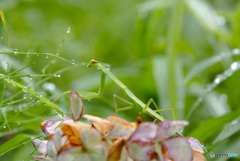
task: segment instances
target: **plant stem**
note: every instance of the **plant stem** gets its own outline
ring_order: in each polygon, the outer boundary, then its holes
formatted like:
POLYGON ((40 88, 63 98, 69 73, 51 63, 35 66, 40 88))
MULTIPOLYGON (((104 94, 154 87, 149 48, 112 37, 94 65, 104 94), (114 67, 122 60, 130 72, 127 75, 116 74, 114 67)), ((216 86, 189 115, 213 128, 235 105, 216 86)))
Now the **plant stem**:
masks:
POLYGON ((176 119, 180 118, 179 117, 179 112, 177 106, 178 103, 177 98, 176 77, 175 69, 176 67, 176 59, 178 51, 177 48, 177 43, 179 39, 181 32, 182 21, 183 17, 184 1, 182 0, 176 0, 175 5, 172 10, 172 15, 168 32, 167 39, 166 54, 168 58, 168 62, 169 84, 169 95, 171 106, 173 109, 176 115, 176 119))

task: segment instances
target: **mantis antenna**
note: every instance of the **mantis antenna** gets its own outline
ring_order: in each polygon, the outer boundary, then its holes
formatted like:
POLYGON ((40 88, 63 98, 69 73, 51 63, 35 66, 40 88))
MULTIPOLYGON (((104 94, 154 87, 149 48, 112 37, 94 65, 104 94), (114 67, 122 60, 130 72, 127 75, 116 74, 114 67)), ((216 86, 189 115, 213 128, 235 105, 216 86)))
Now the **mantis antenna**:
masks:
POLYGON ((87 31, 85 27, 85 25, 83 25, 84 30, 86 34, 88 41, 91 51, 92 55, 92 59, 94 59, 94 54, 93 50, 89 36, 87 31))

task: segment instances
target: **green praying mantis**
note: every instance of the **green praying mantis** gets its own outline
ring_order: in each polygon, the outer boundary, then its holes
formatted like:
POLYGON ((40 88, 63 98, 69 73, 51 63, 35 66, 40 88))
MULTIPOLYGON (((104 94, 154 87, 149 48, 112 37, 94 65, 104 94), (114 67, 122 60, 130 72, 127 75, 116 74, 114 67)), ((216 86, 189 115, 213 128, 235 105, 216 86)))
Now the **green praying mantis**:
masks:
MULTIPOLYGON (((165 119, 161 113, 161 111, 164 111, 171 110, 173 114, 173 119, 174 117, 174 113, 173 109, 159 109, 157 105, 152 98, 150 99, 149 100, 146 104, 142 102, 139 98, 134 95, 131 90, 129 90, 127 86, 122 83, 109 69, 104 66, 104 64, 92 59, 88 65, 86 66, 91 67, 97 67, 102 72, 100 81, 100 85, 98 93, 92 92, 86 92, 78 91, 82 99, 90 99, 98 97, 102 95, 105 83, 105 79, 107 75, 113 81, 124 91, 127 96, 142 108, 143 113, 146 113, 155 119, 159 120, 160 121, 164 121, 165 119), (151 109, 149 106, 152 102, 155 107, 156 107, 156 110, 151 109)), ((125 100, 117 95, 114 94, 113 97, 114 95, 115 110, 116 114, 120 111, 128 110, 133 108, 133 104, 128 101, 125 100), (130 106, 119 108, 116 107, 116 99, 118 99, 125 102, 129 104, 130 106)), ((70 91, 65 91, 67 92, 62 93, 57 99, 62 96, 68 93, 70 93, 70 91)))

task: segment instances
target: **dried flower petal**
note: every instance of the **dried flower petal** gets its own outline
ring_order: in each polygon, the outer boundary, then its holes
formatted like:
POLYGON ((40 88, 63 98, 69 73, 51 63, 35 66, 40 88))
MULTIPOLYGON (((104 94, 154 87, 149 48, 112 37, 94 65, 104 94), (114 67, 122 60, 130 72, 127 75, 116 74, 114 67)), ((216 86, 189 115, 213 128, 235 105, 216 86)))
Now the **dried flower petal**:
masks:
POLYGON ((139 126, 131 136, 128 140, 128 142, 132 142, 130 143, 137 142, 154 142, 155 138, 156 140, 158 130, 158 126, 156 124, 147 122, 145 123, 143 123, 139 125, 139 126))
POLYGON ((162 142, 163 147, 165 152, 165 156, 175 161, 192 161, 192 159, 193 153, 191 148, 186 138, 185 138, 181 136, 174 136, 176 137, 172 137, 163 141, 162 142))
POLYGON ((82 144, 82 141, 80 137, 80 132, 81 134, 82 129, 86 129, 86 128, 90 129, 91 127, 90 125, 80 122, 72 122, 68 123, 63 123, 60 127, 64 134, 68 139, 70 145, 73 145, 78 146, 82 144))
POLYGON ((70 104, 69 109, 72 114, 73 119, 74 121, 78 121, 80 119, 83 112, 84 107, 81 99, 77 91, 73 89, 72 89, 70 93, 70 98, 69 100, 70 104))
POLYGON ((67 148, 60 151, 58 157, 57 156, 57 161, 96 161, 105 161, 107 156, 104 142, 102 141, 102 137, 100 133, 94 129, 83 129, 81 133, 82 145, 83 146, 71 147, 67 148))
POLYGON ((201 153, 204 153, 203 148, 201 144, 197 139, 190 137, 187 138, 187 139, 189 143, 193 150, 201 153))
POLYGON ((111 145, 108 150, 108 160, 106 161, 113 161, 120 160, 123 146, 125 145, 125 141, 121 138, 118 139, 118 140, 114 142, 115 143, 111 145))
POLYGON ((155 153, 155 151, 153 147, 154 146, 148 145, 142 146, 137 143, 128 143, 127 141, 127 147, 126 145, 128 152, 129 156, 132 158, 134 159, 132 160, 139 161, 149 161, 153 159, 152 157, 152 153, 155 153))
POLYGON ((123 137, 124 139, 128 139, 129 137, 134 131, 137 127, 136 123, 130 123, 116 116, 112 115, 113 116, 109 116, 108 119, 114 126, 114 128, 110 131, 109 132, 107 135, 108 138, 111 139, 117 138, 119 137, 123 137))
POLYGON ((103 119, 102 118, 90 115, 83 115, 84 118, 92 122, 95 128, 103 135, 107 134, 106 133, 114 128, 114 126, 110 121, 103 119))
POLYGON ((193 149, 193 160, 191 161, 207 161, 207 160, 203 155, 203 154, 197 151, 194 151, 193 149))
POLYGON ((172 135, 179 131, 180 130, 185 126, 189 124, 187 121, 164 121, 160 123, 159 130, 159 135, 158 139, 161 140, 167 139, 168 138, 172 135))
POLYGON ((54 161, 52 159, 47 156, 44 155, 38 156, 33 155, 32 157, 37 160, 40 161, 54 161))
POLYGON ((35 150, 38 151, 39 153, 46 154, 47 150, 46 148, 47 146, 47 141, 45 140, 43 141, 38 139, 34 139, 33 141, 32 139, 32 142, 35 149, 38 145, 38 148, 35 150))

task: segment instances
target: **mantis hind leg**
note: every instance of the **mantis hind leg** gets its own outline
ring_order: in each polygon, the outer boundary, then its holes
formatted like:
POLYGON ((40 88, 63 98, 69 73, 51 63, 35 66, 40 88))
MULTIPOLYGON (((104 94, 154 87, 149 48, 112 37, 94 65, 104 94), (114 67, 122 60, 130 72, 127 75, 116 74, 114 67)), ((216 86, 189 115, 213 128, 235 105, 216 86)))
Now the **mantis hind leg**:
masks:
POLYGON ((115 112, 117 116, 118 114, 118 112, 128 110, 133 109, 133 103, 130 102, 119 96, 115 94, 113 94, 114 104, 115 112), (126 106, 119 108, 117 106, 117 99, 129 105, 130 106, 126 106))
POLYGON ((159 114, 163 117, 164 117, 161 112, 164 111, 172 111, 173 117, 175 121, 175 116, 173 108, 163 109, 159 109, 159 108, 156 103, 151 97, 148 102, 146 104, 145 108, 143 108, 143 110, 144 114, 151 103, 152 103, 156 109, 156 110, 153 111, 160 113, 159 114))

